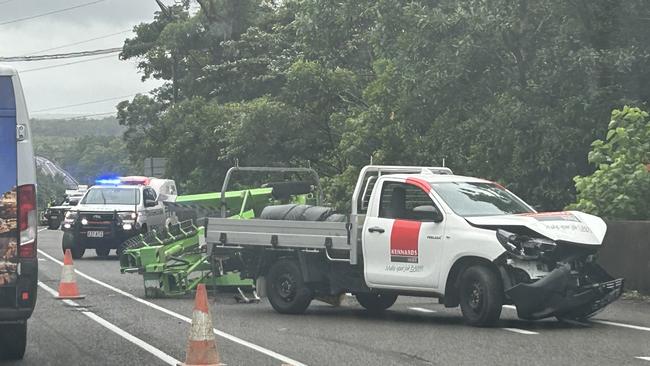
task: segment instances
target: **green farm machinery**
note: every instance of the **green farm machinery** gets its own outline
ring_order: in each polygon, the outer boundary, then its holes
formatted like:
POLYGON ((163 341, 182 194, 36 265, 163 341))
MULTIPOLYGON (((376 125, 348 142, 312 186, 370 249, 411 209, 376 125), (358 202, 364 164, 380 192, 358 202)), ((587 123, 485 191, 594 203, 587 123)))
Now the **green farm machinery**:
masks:
MULTIPOLYGON (((320 201, 320 187, 301 182, 284 182, 268 183, 259 188, 230 191, 225 191, 231 172, 228 173, 222 192, 178 196, 175 202, 165 202, 165 208, 169 214, 175 217, 178 223, 134 237, 123 243, 123 249, 120 259, 120 269, 122 273, 137 273, 143 276, 146 297, 177 297, 186 295, 195 289, 201 282, 213 290, 233 292, 237 300, 241 302, 259 301, 253 280, 241 279, 234 260, 209 253, 205 245, 205 229, 204 222, 206 217, 224 217, 236 220, 254 219, 259 216, 264 208, 271 205, 291 203, 298 204, 312 204, 320 201), (318 194, 313 193, 317 188, 318 194)), ((237 168, 233 170, 271 171, 308 172, 315 174, 312 169, 292 168, 237 168)))

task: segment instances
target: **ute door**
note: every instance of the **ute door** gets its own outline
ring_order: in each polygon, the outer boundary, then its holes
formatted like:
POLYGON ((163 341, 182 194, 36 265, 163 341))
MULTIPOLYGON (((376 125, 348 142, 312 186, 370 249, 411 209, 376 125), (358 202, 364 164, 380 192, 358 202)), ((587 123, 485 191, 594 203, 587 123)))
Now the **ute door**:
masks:
POLYGON ((440 210, 430 194, 431 188, 427 182, 416 179, 404 181, 386 179, 375 190, 375 194, 380 194, 379 203, 375 202, 365 219, 363 234, 363 249, 365 261, 365 277, 369 287, 386 288, 407 288, 429 290, 438 289, 439 260, 443 250, 444 221, 440 210))

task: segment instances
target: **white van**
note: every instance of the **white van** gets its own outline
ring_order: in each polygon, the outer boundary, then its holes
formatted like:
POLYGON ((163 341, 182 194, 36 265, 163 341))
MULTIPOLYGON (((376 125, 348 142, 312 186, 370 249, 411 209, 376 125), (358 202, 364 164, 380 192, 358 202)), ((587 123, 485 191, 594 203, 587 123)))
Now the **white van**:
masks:
POLYGON ((29 120, 21 84, 16 70, 10 67, 0 65, 0 359, 21 359, 25 353, 27 326, 27 320, 32 314, 36 300, 38 265, 36 256, 37 236, 36 177, 29 120))

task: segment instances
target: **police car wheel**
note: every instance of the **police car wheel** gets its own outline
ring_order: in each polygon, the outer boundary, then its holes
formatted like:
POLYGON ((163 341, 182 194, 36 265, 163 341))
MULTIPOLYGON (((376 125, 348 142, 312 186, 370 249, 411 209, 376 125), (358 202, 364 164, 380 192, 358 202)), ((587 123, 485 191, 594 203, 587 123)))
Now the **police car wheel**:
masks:
POLYGON ((97 256, 102 257, 106 257, 108 256, 110 252, 110 248, 97 248, 95 249, 97 256))
POLYGON ((81 246, 81 245, 72 233, 66 231, 63 236, 62 245, 62 250, 65 254, 66 249, 70 249, 71 253, 73 259, 78 259, 82 258, 85 252, 85 248, 81 246))

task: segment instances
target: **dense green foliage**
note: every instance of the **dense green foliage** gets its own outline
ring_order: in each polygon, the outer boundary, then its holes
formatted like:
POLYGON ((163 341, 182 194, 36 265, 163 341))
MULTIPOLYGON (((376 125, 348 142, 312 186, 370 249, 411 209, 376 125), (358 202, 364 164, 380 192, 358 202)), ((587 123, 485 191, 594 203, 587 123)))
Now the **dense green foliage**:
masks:
POLYGON ((118 119, 127 129, 124 137, 133 162, 148 156, 168 157, 170 174, 187 193, 216 189, 227 168, 238 159, 242 165, 305 165, 308 161, 324 176, 329 200, 341 207, 347 202, 357 171, 373 157, 374 163, 440 165, 443 160, 458 173, 485 177, 501 182, 535 206, 556 210, 575 200, 572 177, 593 172, 586 158, 591 142, 604 136, 607 127, 603 123, 613 108, 644 103, 650 99, 649 9, 643 0, 462 0, 415 1, 411 0, 299 0, 269 1, 237 0, 198 0, 201 10, 192 16, 186 3, 178 3, 165 12, 156 13, 153 22, 136 26, 136 37, 125 41, 121 58, 138 60, 144 77, 168 81, 150 97, 139 96, 118 106, 118 119))
POLYGON ((37 173, 38 190, 37 191, 37 206, 40 212, 44 210, 52 203, 55 204, 60 204, 65 193, 66 187, 62 176, 52 177, 38 170, 37 173))
POLYGON ((114 117, 108 117, 100 119, 32 119, 30 125, 32 133, 38 138, 43 137, 63 137, 68 138, 88 136, 113 136, 111 137, 121 136, 124 131, 124 127, 120 125, 114 117))
POLYGON ((597 166, 596 172, 589 176, 575 178, 576 186, 578 193, 578 203, 569 207, 611 218, 650 219, 650 120, 648 113, 637 108, 626 107, 621 110, 613 111, 607 135, 605 140, 597 140, 592 143, 592 150, 589 154, 589 162, 597 166))

